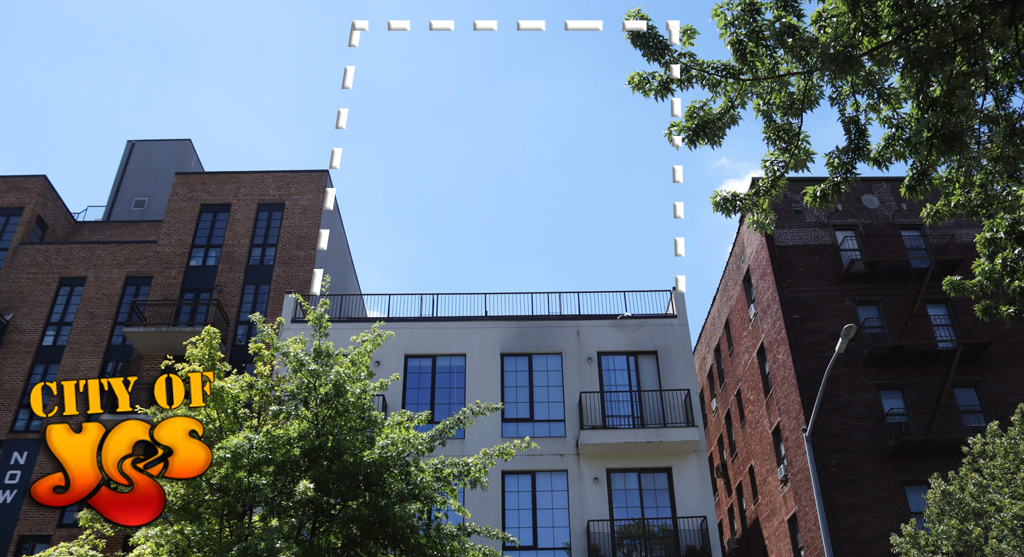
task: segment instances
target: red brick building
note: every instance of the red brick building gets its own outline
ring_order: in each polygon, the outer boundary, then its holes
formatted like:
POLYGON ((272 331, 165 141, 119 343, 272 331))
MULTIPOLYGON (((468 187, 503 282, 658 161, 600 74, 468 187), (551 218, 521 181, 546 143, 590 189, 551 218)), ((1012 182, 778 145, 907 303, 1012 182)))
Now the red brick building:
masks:
MULTIPOLYGON (((271 319, 278 317, 286 291, 310 292, 322 272, 333 276, 332 293, 360 292, 328 171, 205 172, 190 140, 128 141, 107 205, 100 211, 72 214, 46 176, 0 176, 0 440, 0 472, 5 484, 0 489, 0 556, 30 555, 52 544, 76 537, 75 508, 60 509, 41 506, 24 494, 33 481, 60 469, 56 461, 40 442, 45 421, 29 411, 27 389, 37 382, 134 375, 151 390, 165 354, 183 355, 182 341, 209 324, 219 327, 230 362, 242 370, 251 360, 246 351, 249 313, 259 311, 271 319), (324 250, 328 238, 346 249, 324 250)), ((107 413, 113 400, 105 400, 103 413, 87 414, 87 395, 77 395, 81 415, 60 418, 75 425, 84 420, 114 421, 126 416, 107 413)))
POLYGON ((759 235, 741 221, 724 273, 694 351, 701 403, 705 415, 708 461, 714 485, 718 526, 729 554, 749 556, 824 555, 802 433, 843 325, 854 322, 860 329, 832 370, 812 436, 832 546, 836 556, 891 556, 889 535, 921 512, 928 476, 958 467, 963 442, 994 419, 1005 423, 1013 408, 1024 400, 1024 366, 1019 357, 1019 330, 976 320, 969 300, 947 298, 940 287, 943 276, 967 274, 975 254, 973 242, 980 225, 973 221, 950 222, 940 226, 925 226, 919 219, 921 204, 900 198, 898 178, 864 178, 835 209, 824 213, 807 207, 800 201, 807 179, 792 179, 785 199, 774 207, 779 219, 771 235, 759 235))

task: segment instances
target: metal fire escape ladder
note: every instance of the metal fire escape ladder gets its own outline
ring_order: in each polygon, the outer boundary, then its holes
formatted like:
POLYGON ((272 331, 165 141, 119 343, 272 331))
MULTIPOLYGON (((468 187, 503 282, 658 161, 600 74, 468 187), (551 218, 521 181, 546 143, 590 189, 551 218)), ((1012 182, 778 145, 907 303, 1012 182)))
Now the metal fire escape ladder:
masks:
POLYGON ((932 411, 925 433, 927 435, 931 434, 932 429, 935 424, 942 407, 942 404, 948 395, 951 387, 963 348, 963 344, 958 342, 953 360, 945 380, 942 391, 936 404, 932 411))

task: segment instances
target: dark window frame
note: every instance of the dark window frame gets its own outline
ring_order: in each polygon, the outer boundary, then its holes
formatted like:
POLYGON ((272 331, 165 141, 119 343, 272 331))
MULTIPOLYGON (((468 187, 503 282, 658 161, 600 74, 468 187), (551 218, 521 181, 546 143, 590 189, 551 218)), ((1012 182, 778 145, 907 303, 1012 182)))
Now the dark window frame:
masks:
POLYGON ((715 364, 717 367, 717 373, 720 387, 724 390, 724 386, 726 381, 725 375, 724 364, 720 345, 716 345, 714 351, 715 364))
POLYGON ((729 355, 732 355, 734 348, 730 324, 728 319, 726 319, 723 330, 727 345, 729 355))
POLYGON ((750 481, 752 505, 756 505, 759 500, 759 494, 758 490, 757 485, 756 475, 753 463, 752 462, 748 469, 748 476, 750 481))
POLYGON ((505 436, 504 423, 562 423, 562 435, 532 435, 528 437, 552 438, 566 437, 565 422, 565 395, 564 372, 564 359, 562 353, 540 353, 500 353, 501 363, 501 398, 503 405, 501 414, 502 428, 502 438, 521 438, 527 436, 505 436), (560 363, 559 372, 561 376, 561 393, 562 419, 536 419, 535 401, 534 356, 558 356, 560 363), (529 418, 514 418, 506 416, 505 392, 506 382, 506 372, 515 373, 505 369, 506 357, 516 358, 527 357, 528 366, 529 418))
MULTIPOLYGON (((640 493, 640 502, 641 514, 643 514, 643 491, 639 475, 647 473, 665 473, 667 478, 670 507, 670 514, 673 519, 678 516, 678 512, 675 497, 675 493, 674 482, 671 468, 615 468, 613 469, 606 469, 606 475, 607 493, 609 509, 609 516, 611 520, 622 520, 615 518, 613 497, 612 490, 612 478, 613 474, 637 474, 638 485, 640 493)), ((656 518, 643 516, 640 519, 652 518, 656 518)))
POLYGON ((118 307, 115 313, 108 345, 113 346, 131 345, 123 335, 122 329, 125 325, 133 321, 134 316, 129 313, 133 302, 147 300, 152 284, 152 277, 126 277, 118 307))
POLYGON ((283 222, 284 204, 262 204, 257 207, 256 219, 247 260, 249 266, 270 266, 275 264, 281 227, 283 222), (263 233, 261 238, 259 234, 261 218, 266 218, 266 222, 263 226, 263 233), (276 214, 277 232, 271 233, 276 214), (267 249, 274 250, 268 256, 267 249))
POLYGON ((571 528, 571 499, 569 495, 569 479, 567 470, 545 470, 504 470, 501 475, 502 519, 502 531, 507 532, 506 515, 508 511, 506 504, 506 477, 514 475, 531 477, 531 501, 532 519, 531 526, 533 541, 533 545, 518 545, 520 546, 502 544, 503 550, 514 552, 518 550, 553 551, 558 551, 567 549, 571 550, 572 539, 571 528), (537 473, 564 473, 566 480, 566 487, 565 491, 567 500, 566 512, 569 516, 569 522, 570 548, 562 546, 550 548, 537 546, 539 521, 537 519, 538 510, 537 499, 537 473))
POLYGON ((787 520, 787 524, 791 542, 792 549, 794 557, 804 557, 805 555, 804 546, 799 529, 797 514, 793 513, 787 520))
POLYGON ((736 392, 735 397, 737 408, 738 416, 740 420, 740 426, 743 427, 745 423, 745 409, 743 403, 741 388, 738 388, 736 392))
POLYGON ((760 372, 760 373, 764 395, 766 399, 772 394, 774 390, 771 377, 770 367, 766 351, 763 342, 759 347, 756 355, 760 372))
POLYGON ((249 317, 255 313, 260 313, 266 320, 270 297, 271 282, 254 282, 243 283, 239 306, 239 313, 235 331, 234 346, 247 346, 256 333, 255 325, 250 322, 249 317), (262 305, 259 299, 263 297, 262 305), (245 302, 248 295, 249 301, 245 302), (251 287, 252 291, 248 292, 251 287))
POLYGON ((230 219, 230 205, 225 204, 215 205, 204 205, 200 207, 192 242, 187 267, 217 267, 220 261, 227 229, 230 219), (211 215, 209 227, 204 230, 203 221, 206 214, 211 215), (218 236, 217 231, 221 224, 223 219, 223 230, 219 237, 219 241, 214 242, 218 236), (200 233, 204 233, 204 237, 200 237, 200 233))
POLYGON ((57 346, 66 346, 83 295, 86 281, 85 277, 71 277, 60 279, 50 312, 47 315, 47 319, 40 342, 40 346, 50 347, 57 346), (60 303, 61 297, 65 297, 64 301, 60 303), (55 330, 51 336, 51 329, 55 330), (77 296, 78 300, 74 301, 77 296), (71 306, 75 307, 71 310, 71 306), (57 319, 53 318, 57 315, 57 319))
POLYGON ((41 216, 37 215, 35 222, 29 236, 29 242, 42 242, 48 230, 48 226, 45 221, 41 216))
POLYGON ((18 536, 14 551, 14 556, 18 557, 34 555, 51 547, 52 545, 52 535, 48 534, 22 534, 18 536), (40 544, 44 544, 47 546, 43 548, 36 547, 40 544))
MULTIPOLYGON (((405 382, 405 386, 402 391, 402 409, 408 409, 408 390, 410 385, 409 378, 409 361, 412 359, 431 359, 430 376, 431 376, 430 395, 430 406, 429 410, 431 414, 430 421, 427 425, 431 427, 441 422, 437 417, 437 403, 436 399, 437 391, 437 357, 462 357, 464 365, 468 369, 467 359, 465 354, 455 354, 411 355, 407 354, 404 359, 403 378, 405 382)), ((465 394, 466 390, 465 383, 466 370, 463 374, 462 394, 464 399, 462 408, 465 408, 465 394)), ((464 438, 464 429, 459 429, 454 438, 459 439, 464 438)), ((416 413, 427 410, 415 410, 416 413)))
POLYGON ((781 468, 784 464, 788 466, 788 460, 786 454, 783 437, 782 437, 780 425, 776 425, 772 431, 772 439, 775 457, 776 457, 776 466, 781 468))
POLYGON ((737 506, 742 531, 746 530, 748 526, 747 517, 746 498, 745 498, 742 484, 742 480, 740 480, 735 487, 737 506))
MULTIPOLYGON (((38 416, 31 410, 30 399, 31 390, 34 385, 44 381, 48 382, 55 381, 59 373, 60 362, 32 362, 21 399, 15 413, 15 418, 12 422, 11 432, 39 432, 42 428, 42 418, 38 416), (19 427, 19 422, 24 422, 23 427, 19 427)), ((45 409, 53 395, 44 390, 42 397, 43 406, 45 409)))
POLYGON ((735 460, 737 453, 735 431, 733 421, 731 415, 731 410, 725 413, 725 419, 724 417, 726 432, 726 437, 728 444, 730 460, 735 460))
POLYGON ((0 208, 0 269, 2 267, 10 248, 14 241, 14 236, 20 224, 23 208, 0 208))

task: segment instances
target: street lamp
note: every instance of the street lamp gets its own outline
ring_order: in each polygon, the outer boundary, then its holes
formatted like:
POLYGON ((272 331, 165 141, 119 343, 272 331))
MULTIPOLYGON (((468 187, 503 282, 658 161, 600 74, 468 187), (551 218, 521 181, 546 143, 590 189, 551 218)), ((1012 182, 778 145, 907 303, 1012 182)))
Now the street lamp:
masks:
POLYGON ((848 324, 843 327, 833 355, 826 368, 813 408, 807 427, 803 428, 803 435, 810 473, 825 555, 827 557, 833 557, 831 544, 821 493, 811 442, 811 434, 816 419, 822 396, 829 374, 839 354, 844 353, 850 339, 854 336, 857 330, 857 326, 853 324, 848 324))

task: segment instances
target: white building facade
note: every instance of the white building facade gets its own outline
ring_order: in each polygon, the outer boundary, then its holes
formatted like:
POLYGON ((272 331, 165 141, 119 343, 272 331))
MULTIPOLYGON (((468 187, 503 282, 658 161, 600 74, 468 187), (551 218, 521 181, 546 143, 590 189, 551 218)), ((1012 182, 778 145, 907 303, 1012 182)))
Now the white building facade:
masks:
MULTIPOLYGON (((667 291, 494 294, 331 295, 332 340, 340 346, 379 319, 394 334, 373 357, 378 378, 398 373, 402 378, 377 400, 383 410, 431 411, 436 421, 453 414, 468 401, 501 402, 504 410, 480 419, 440 451, 440 455, 467 456, 504 441, 528 436, 540 446, 491 469, 488 489, 463 494, 473 522, 503 529, 518 538, 521 547, 503 547, 504 554, 528 557, 721 556, 704 438, 683 293, 667 291)), ((311 333, 292 296, 284 300, 285 336, 311 333)))

